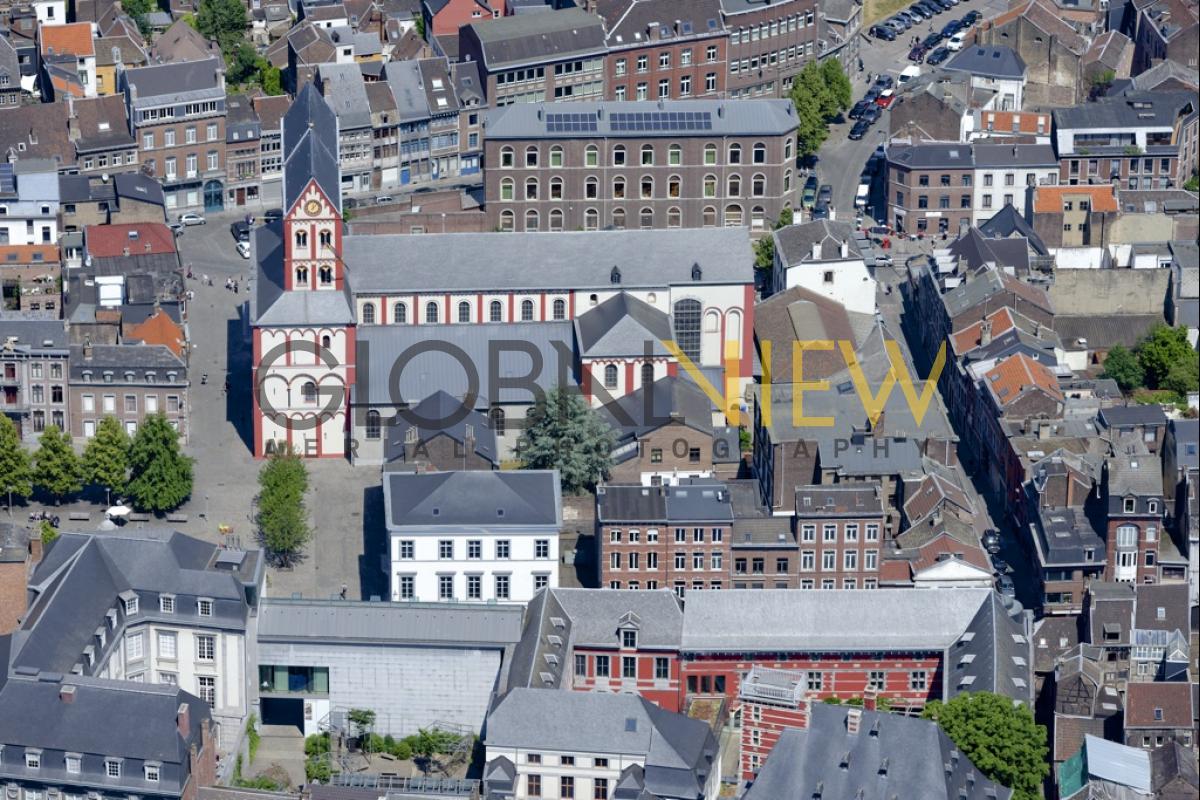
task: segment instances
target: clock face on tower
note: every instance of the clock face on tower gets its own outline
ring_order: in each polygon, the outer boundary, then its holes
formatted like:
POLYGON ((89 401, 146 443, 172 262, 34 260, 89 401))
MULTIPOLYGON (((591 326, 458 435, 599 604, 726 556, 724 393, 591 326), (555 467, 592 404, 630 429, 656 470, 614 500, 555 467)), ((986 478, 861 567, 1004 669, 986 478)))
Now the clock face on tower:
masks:
POLYGON ((307 202, 305 206, 305 212, 311 216, 314 216, 320 213, 322 209, 321 203, 317 200, 314 199, 307 202))

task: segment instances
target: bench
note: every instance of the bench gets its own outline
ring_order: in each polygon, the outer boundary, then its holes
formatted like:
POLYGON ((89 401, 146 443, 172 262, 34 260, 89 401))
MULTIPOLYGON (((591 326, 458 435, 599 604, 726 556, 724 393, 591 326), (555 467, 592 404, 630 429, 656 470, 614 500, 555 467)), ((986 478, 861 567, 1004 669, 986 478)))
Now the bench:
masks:
POLYGON ((90 513, 77 511, 68 513, 68 519, 72 521, 88 521, 90 517, 90 513))
POLYGON ((167 521, 171 523, 181 523, 186 524, 189 520, 188 514, 171 514, 167 516, 167 521))
POLYGON ((149 514, 141 513, 131 513, 128 517, 129 522, 149 522, 151 518, 149 514))

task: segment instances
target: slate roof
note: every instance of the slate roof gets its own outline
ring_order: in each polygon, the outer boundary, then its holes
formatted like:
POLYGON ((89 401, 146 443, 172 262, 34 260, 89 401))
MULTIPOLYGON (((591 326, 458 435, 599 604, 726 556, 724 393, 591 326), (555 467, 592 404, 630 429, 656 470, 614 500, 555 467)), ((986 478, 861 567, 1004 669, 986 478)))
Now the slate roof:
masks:
POLYGON ((357 63, 320 64, 317 70, 318 77, 325 100, 337 116, 339 133, 350 129, 371 128, 371 111, 361 69, 357 63))
POLYGON ((346 236, 342 253, 356 293, 475 291, 529 289, 544 291, 559 288, 611 288, 612 267, 620 268, 622 289, 674 286, 685 284, 751 283, 753 279, 753 256, 747 228, 713 228, 688 230, 643 230, 541 233, 454 233, 450 234, 346 236), (695 265, 701 268, 699 280, 692 278, 695 265), (488 270, 481 272, 478 265, 487 263, 488 270))
POLYGON ((480 41, 483 62, 488 71, 516 67, 524 64, 545 63, 582 55, 599 55, 605 52, 604 30, 600 19, 579 8, 569 8, 549 13, 512 16, 472 23, 460 31, 460 36, 472 34, 480 41))
POLYGON ((1054 167, 1059 164, 1052 145, 1048 144, 986 144, 974 143, 973 151, 976 168, 1021 167, 1054 167))
POLYGON ((973 75, 1006 80, 1018 80, 1025 76, 1026 66, 1019 54, 1009 47, 1003 46, 977 44, 965 47, 942 68, 948 71, 962 71, 973 75))
POLYGON ((678 376, 667 376, 657 380, 649 387, 643 386, 601 407, 597 412, 617 433, 618 441, 640 437, 671 422, 673 416, 686 425, 704 433, 713 433, 711 400, 694 382, 678 376))
POLYGON ((554 470, 524 471, 474 471, 417 473, 386 473, 383 480, 387 525, 393 531, 414 528, 457 528, 483 529, 518 527, 562 527, 562 506, 558 472, 554 470))
POLYGON ((585 357, 644 356, 648 353, 654 356, 667 356, 668 352, 663 342, 673 339, 670 316, 627 292, 621 292, 577 316, 574 323, 581 355, 585 357))
POLYGON ((883 514, 884 506, 880 484, 872 482, 860 484, 828 485, 811 485, 797 486, 795 490, 795 503, 796 515, 798 519, 846 517, 852 518, 878 516, 883 514))
POLYGON ((1129 92, 1117 97, 1107 97, 1075 106, 1053 109, 1055 128, 1062 130, 1081 129, 1101 129, 1108 130, 1124 127, 1149 128, 1171 128, 1183 109, 1190 107, 1194 111, 1196 107, 1195 96, 1186 92, 1173 91, 1169 92, 1129 92))
POLYGON ((1161 405, 1155 404, 1135 404, 1123 406, 1113 406, 1102 408, 1099 413, 1098 419, 1107 428, 1131 426, 1165 426, 1168 422, 1161 405))
POLYGON ((1131 348, 1143 340, 1152 328, 1165 322, 1161 314, 1108 314, 1074 315, 1065 314, 1055 316, 1055 328, 1066 350, 1078 349, 1080 339, 1087 339, 1087 350, 1107 350, 1118 345, 1131 348))
POLYGON ((1093 582, 1088 590, 1089 600, 1087 619, 1087 629, 1088 640, 1092 645, 1107 647, 1121 647, 1129 645, 1131 638, 1131 629, 1134 612, 1135 594, 1132 586, 1124 583, 1103 583, 1093 582), (1116 638, 1107 637, 1105 633, 1114 634, 1116 638))
POLYGON ((789 226, 777 230, 773 233, 777 249, 786 267, 817 261, 813 257, 813 247, 820 243, 820 261, 836 261, 848 259, 859 260, 863 258, 861 251, 856 241, 854 228, 850 224, 825 219, 789 226), (844 257, 840 254, 843 243, 847 245, 848 255, 844 257))
POLYGON ((1113 497, 1132 495, 1155 497, 1160 496, 1163 492, 1161 461, 1160 456, 1147 454, 1131 454, 1120 453, 1107 459, 1108 470, 1107 485, 1109 495, 1113 497))
POLYGON ((438 436, 445 435, 464 446, 468 440, 467 430, 470 426, 474 453, 484 458, 494 465, 500 464, 495 433, 484 415, 475 409, 464 409, 462 402, 439 389, 416 404, 409 415, 398 413, 393 424, 386 431, 385 460, 389 462, 402 458, 410 430, 415 428, 417 440, 426 445, 438 436))
POLYGON ((713 36, 724 28, 721 24, 721 4, 718 0, 617 0, 614 2, 601 3, 597 10, 605 18, 609 47, 614 48, 625 46, 644 46, 649 40, 649 28, 658 28, 658 41, 675 43, 680 40, 713 36))
POLYGON ((1164 630, 1170 632, 1178 630, 1186 633, 1189 629, 1188 613, 1189 605, 1189 592, 1187 583, 1164 583, 1162 584, 1138 584, 1135 589, 1135 608, 1134 627, 1139 630, 1164 630))
POLYGON ((608 485, 597 488, 597 520, 602 523, 655 522, 667 523, 700 521, 709 522, 731 522, 734 516, 729 493, 723 483, 707 482, 674 486, 645 487, 638 485, 608 485))
POLYGON ((34 350, 43 347, 44 342, 50 341, 52 349, 65 349, 69 342, 66 330, 62 322, 57 320, 25 319, 12 319, 0 315, 0 349, 10 337, 15 338, 15 347, 19 350, 27 349, 34 350))
POLYGON ((358 643, 384 645, 420 644, 469 648, 488 645, 505 647, 515 644, 521 636, 523 608, 511 605, 494 605, 484 606, 447 603, 412 603, 364 602, 340 600, 264 598, 259 607, 257 639, 261 642, 308 642, 328 645, 358 643))
POLYGON ((927 142, 918 144, 893 144, 887 148, 887 158, 889 163, 912 169, 950 168, 955 169, 972 169, 974 165, 972 146, 968 144, 927 142))
POLYGON ((137 94, 130 102, 131 108, 140 108, 171 104, 178 104, 202 100, 225 99, 225 90, 218 82, 218 72, 223 69, 220 59, 214 57, 202 60, 158 64, 126 70, 124 74, 126 85, 136 87, 137 94))
MULTIPOLYGON (((355 322, 348 295, 348 288, 344 291, 284 291, 285 280, 283 260, 284 246, 281 237, 281 223, 258 226, 253 231, 253 251, 258 261, 258 268, 250 300, 250 316, 253 324, 262 327, 312 324, 343 325, 355 322)), ((303 166, 297 165, 298 172, 303 166)))
MULTIPOLYGON (((755 305, 754 330, 760 360, 763 353, 763 342, 771 342, 770 364, 764 364, 763 378, 766 382, 766 366, 770 367, 770 383, 791 383, 794 379, 793 370, 794 342, 815 340, 848 341, 857 349, 875 325, 874 315, 847 311, 841 303, 803 287, 797 286, 775 294, 755 305)), ((836 350, 807 350, 802 357, 803 377, 807 380, 819 380, 841 372, 846 366, 843 354, 836 350)))
POLYGON ((1035 542, 1041 563, 1047 567, 1095 564, 1104 554, 1105 540, 1092 524, 1082 508, 1041 508, 1034 526, 1038 535, 1035 542), (1093 556, 1091 563, 1085 558, 1086 549, 1091 549, 1093 556))
POLYGON ((1031 0, 1031 2, 1014 7, 988 21, 990 27, 1000 28, 1017 19, 1023 18, 1049 36, 1053 37, 1066 48, 1077 55, 1082 55, 1087 48, 1087 40, 1076 32, 1069 22, 1064 20, 1061 14, 1052 4, 1042 0, 1031 0))
POLYGON ((18 161, 30 159, 52 159, 59 169, 76 164, 75 150, 69 138, 68 119, 68 108, 65 102, 22 105, 17 113, 0 113, 0 153, 9 161, 18 161), (25 145, 24 149, 20 149, 21 144, 25 145))
MULTIPOLYGON (((129 131, 124 96, 117 94, 91 98, 76 98, 72 104, 79 133, 74 140, 76 149, 82 152, 92 149, 112 148, 126 146, 131 147, 135 145, 135 140, 129 131)), ((131 173, 118 173, 116 177, 130 177, 131 173)))
POLYGON ((807 800, 818 795, 833 800, 889 800, 893 798, 920 798, 924 800, 1008 800, 1013 791, 982 777, 967 757, 961 755, 938 724, 923 719, 838 705, 812 703, 807 729, 786 727, 745 796, 745 800, 807 800), (852 732, 847 720, 853 714, 859 721, 858 733, 852 732))
MULTIPOLYGON (((91 346, 91 356, 85 356, 83 346, 71 345, 70 374, 72 380, 82 380, 84 372, 109 371, 114 372, 114 383, 122 384, 124 372, 155 370, 160 381, 166 381, 166 372, 176 372, 185 381, 188 367, 168 346, 159 344, 98 344, 91 346)), ((134 379, 140 382, 143 376, 137 375, 134 379)))
POLYGON ((653 105, 635 101, 576 101, 567 108, 557 103, 516 103, 487 111, 485 118, 486 137, 493 140, 556 139, 592 139, 705 138, 728 136, 783 136, 796 128, 797 120, 790 100, 768 99, 751 99, 731 101, 702 99, 662 101, 653 105), (676 114, 685 112, 706 115, 709 127, 686 129, 677 126, 652 124, 642 128, 618 124, 621 115, 647 115, 651 121, 661 114, 676 114), (549 115, 567 112, 584 116, 590 122, 586 129, 561 130, 561 126, 551 123, 549 115))
POLYGON ((314 85, 310 83, 303 87, 282 120, 283 154, 283 207, 286 215, 312 179, 340 215, 342 208, 338 135, 339 125, 337 117, 321 96, 314 85))

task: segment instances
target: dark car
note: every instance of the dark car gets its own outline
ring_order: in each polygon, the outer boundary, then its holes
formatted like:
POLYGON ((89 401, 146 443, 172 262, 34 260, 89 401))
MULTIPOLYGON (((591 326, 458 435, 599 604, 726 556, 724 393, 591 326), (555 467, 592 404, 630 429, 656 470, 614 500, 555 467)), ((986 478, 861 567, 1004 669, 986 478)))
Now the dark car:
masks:
POLYGON ((975 24, 982 17, 981 13, 975 10, 971 10, 961 20, 964 26, 968 27, 975 24))
POLYGON ((823 204, 828 205, 832 205, 832 186, 827 184, 820 186, 817 203, 819 205, 823 204))
POLYGON ((909 7, 906 11, 909 15, 917 17, 920 20, 925 20, 929 18, 930 14, 920 7, 914 4, 915 5, 909 7))
POLYGON ((1001 538, 997 531, 993 529, 987 529, 982 538, 982 543, 989 554, 995 555, 1001 551, 1001 538))
POLYGON ((936 15, 942 13, 941 7, 928 0, 922 0, 917 5, 924 10, 925 10, 929 18, 931 18, 936 15))
POLYGON ((874 102, 869 109, 863 113, 861 120, 865 122, 869 125, 873 125, 878 120, 882 113, 881 108, 874 102))
POLYGON ((878 88, 881 92, 884 89, 893 87, 895 80, 890 74, 881 74, 875 78, 873 86, 878 88))
POLYGON ((273 208, 266 211, 263 216, 263 221, 268 224, 278 220, 282 220, 284 213, 281 208, 273 208))
POLYGON ((935 66, 941 64, 949 58, 950 52, 945 46, 937 48, 930 53, 926 60, 927 64, 935 66))
POLYGON ((877 24, 872 27, 870 31, 871 35, 876 38, 887 41, 894 41, 897 35, 895 30, 885 25, 877 24))
POLYGON ((935 32, 926 36, 921 43, 926 49, 932 49, 938 45, 944 38, 940 32, 935 32))
POLYGON ((873 104, 865 99, 857 102, 851 109, 847 115, 852 119, 859 119, 865 110, 873 104))
POLYGON ((922 62, 927 51, 924 45, 917 45, 910 50, 907 57, 910 62, 920 63, 922 62))
POLYGON ((993 574, 999 576, 1006 575, 1011 572, 1011 568, 999 555, 993 554, 991 556, 991 562, 993 569, 993 574))
POLYGON ((805 184, 802 195, 802 206, 806 208, 811 208, 815 204, 818 187, 818 178, 814 175, 810 175, 805 184))
POLYGON ((813 220, 828 219, 830 215, 828 205, 824 203, 818 202, 811 212, 811 216, 813 220))
POLYGON ((863 97, 863 101, 872 104, 875 102, 883 90, 878 86, 872 86, 863 97))
POLYGON ((237 242, 249 241, 250 235, 250 225, 244 221, 237 221, 230 225, 231 233, 237 242))
POLYGON ((848 134, 848 139, 857 141, 862 139, 870 129, 870 124, 862 120, 858 120, 852 127, 848 134))
POLYGON ((959 31, 962 27, 958 21, 952 21, 944 26, 941 32, 944 38, 949 38, 959 31))
POLYGON ((894 29, 898 24, 901 30, 907 30, 911 28, 913 23, 906 17, 897 15, 887 20, 885 24, 890 24, 894 29))

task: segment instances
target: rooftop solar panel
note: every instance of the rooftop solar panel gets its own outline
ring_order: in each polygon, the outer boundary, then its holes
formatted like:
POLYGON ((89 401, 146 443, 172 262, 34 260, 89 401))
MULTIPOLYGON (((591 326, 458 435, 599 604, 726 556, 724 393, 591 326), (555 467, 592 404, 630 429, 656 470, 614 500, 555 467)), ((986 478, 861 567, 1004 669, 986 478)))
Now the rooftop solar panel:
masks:
POLYGON ((16 188, 13 164, 7 162, 5 163, 0 163, 0 193, 10 194, 15 193, 16 188))

